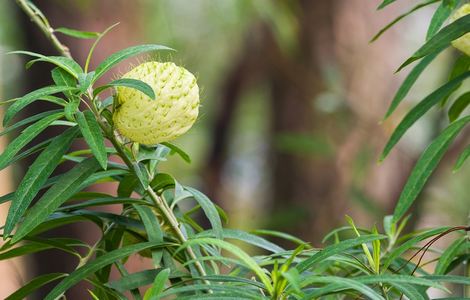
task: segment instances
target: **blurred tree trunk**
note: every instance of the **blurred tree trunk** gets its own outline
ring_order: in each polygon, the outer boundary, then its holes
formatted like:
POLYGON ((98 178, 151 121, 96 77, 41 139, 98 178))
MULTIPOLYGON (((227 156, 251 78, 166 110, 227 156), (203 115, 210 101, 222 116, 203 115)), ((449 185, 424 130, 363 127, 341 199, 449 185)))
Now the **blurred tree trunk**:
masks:
MULTIPOLYGON (((375 4, 357 0, 345 1, 286 1, 289 11, 282 11, 293 15, 298 28, 294 46, 287 49, 276 33, 276 28, 264 20, 254 23, 248 31, 244 48, 221 90, 220 106, 212 135, 214 142, 207 169, 206 191, 215 199, 219 199, 222 192, 220 177, 227 153, 228 131, 243 92, 255 81, 270 87, 271 130, 269 164, 272 169, 270 228, 299 233, 310 241, 319 241, 324 233, 343 220, 345 212, 359 219, 361 224, 374 222, 385 213, 390 213, 416 158, 395 150, 381 167, 376 165, 375 161, 388 136, 393 125, 377 125, 398 85, 398 80, 389 80, 402 57, 400 51, 393 51, 392 45, 399 45, 396 35, 389 34, 371 46, 368 41, 387 19, 375 11, 375 4), (279 147, 279 137, 285 134, 299 134, 303 136, 322 137, 333 147, 333 154, 327 155, 296 153, 279 147), (339 112, 327 113, 316 108, 314 104, 324 92, 331 92, 326 76, 332 67, 341 75, 333 80, 341 86, 342 107, 339 112), (369 203, 377 210, 375 215, 360 209, 351 209, 350 201, 354 190, 360 190, 361 196, 370 198, 369 203), (358 173, 356 162, 362 153, 368 153, 367 162, 358 173)), ((387 10, 388 18, 396 12, 387 10)))
MULTIPOLYGON (((270 62, 273 67, 271 80, 272 102, 272 138, 276 139, 279 134, 290 133, 331 136, 335 135, 335 129, 330 127, 331 121, 328 116, 316 110, 312 104, 318 95, 325 90, 323 71, 327 64, 334 62, 334 17, 337 1, 299 1, 299 6, 297 12, 299 25, 298 40, 298 47, 291 56, 284 53, 278 47, 270 46, 277 51, 270 62)), ((335 225, 344 215, 345 203, 337 180, 338 176, 334 156, 324 156, 319 159, 313 155, 308 156, 295 153, 287 153, 273 146, 274 182, 273 212, 281 218, 283 214, 288 213, 286 217, 293 222, 288 226, 289 230, 298 233, 303 237, 311 241, 319 241, 326 230, 335 225)))

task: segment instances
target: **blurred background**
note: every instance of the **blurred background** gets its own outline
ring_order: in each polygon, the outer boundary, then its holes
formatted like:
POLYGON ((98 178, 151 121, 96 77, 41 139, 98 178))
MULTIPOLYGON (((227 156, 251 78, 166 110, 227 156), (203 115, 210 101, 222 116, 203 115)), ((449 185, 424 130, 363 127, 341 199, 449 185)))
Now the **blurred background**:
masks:
MULTIPOLYGON (((175 142, 190 154, 193 163, 188 164, 173 156, 163 167, 181 182, 199 188, 227 211, 230 220, 228 226, 243 229, 263 228, 289 232, 319 246, 323 235, 336 226, 343 224, 345 214, 351 215, 360 226, 381 225, 383 216, 391 213, 407 177, 419 154, 446 122, 446 113, 436 110, 414 126, 383 164, 376 164, 379 154, 391 132, 410 107, 444 81, 456 55, 450 51, 442 53, 423 75, 395 114, 389 119, 379 124, 395 92, 409 69, 393 74, 401 62, 422 44, 434 7, 430 6, 405 19, 375 43, 368 43, 372 36, 395 17, 411 8, 418 1, 400 1, 381 12, 375 10, 380 1, 348 0, 192 0, 140 0, 136 1, 114 0, 49 0, 36 2, 54 27, 66 27, 90 31, 100 31, 117 22, 121 23, 104 38, 95 53, 93 65, 117 50, 137 44, 156 43, 178 49, 170 56, 162 54, 144 59, 171 60, 197 74, 202 100, 201 115, 192 130, 175 142)), ((49 66, 37 64, 26 72, 23 57, 4 53, 20 49, 51 55, 57 55, 42 34, 17 8, 12 0, 0 1, 0 99, 9 99, 50 83, 49 66)), ((412 211, 414 218, 409 228, 465 224, 470 202, 465 184, 470 178, 468 168, 451 175, 451 166, 469 135, 468 131, 457 142, 443 161, 412 211)), ((0 296, 5 296, 36 274, 73 268, 74 261, 48 253, 29 257, 20 261, 0 262, 0 273, 4 274, 0 296)), ((0 188, 2 195, 12 191, 31 160, 2 172, 0 188)), ((83 65, 92 41, 58 37, 70 47, 73 56, 83 65)), ((105 79, 115 78, 130 68, 128 60, 105 79)), ((86 238, 90 231, 76 227, 64 229, 86 238)), ((31 107, 25 114, 35 114, 46 108, 43 103, 31 107)), ((1 206, 3 219, 8 208, 6 204, 1 206)), ((2 137, 0 148, 7 140, 11 137, 2 137)))

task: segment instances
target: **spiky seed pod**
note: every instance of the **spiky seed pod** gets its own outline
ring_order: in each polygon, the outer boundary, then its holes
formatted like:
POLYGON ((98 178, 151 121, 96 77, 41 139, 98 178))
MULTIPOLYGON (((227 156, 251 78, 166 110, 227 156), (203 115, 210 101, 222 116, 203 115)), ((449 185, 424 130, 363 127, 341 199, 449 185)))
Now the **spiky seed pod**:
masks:
MULTIPOLYGON (((470 56, 470 33, 465 34, 459 38, 451 42, 454 47, 469 56, 470 56)), ((470 3, 467 3, 459 8, 451 17, 451 21, 454 21, 469 14, 470 14, 470 3)))
POLYGON ((152 87, 157 98, 153 100, 138 90, 127 87, 117 87, 116 95, 118 104, 113 114, 113 120, 116 128, 122 135, 135 142, 150 145, 172 140, 180 136, 189 130, 197 119, 199 107, 199 89, 194 75, 184 68, 169 62, 164 63, 152 61, 140 64, 121 77, 140 80, 152 87))

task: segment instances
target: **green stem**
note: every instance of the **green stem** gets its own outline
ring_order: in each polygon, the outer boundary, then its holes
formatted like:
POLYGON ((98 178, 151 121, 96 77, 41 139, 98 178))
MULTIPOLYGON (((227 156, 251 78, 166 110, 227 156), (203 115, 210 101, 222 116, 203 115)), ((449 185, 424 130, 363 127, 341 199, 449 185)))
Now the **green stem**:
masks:
MULTIPOLYGON (((71 54, 68 48, 60 42, 54 33, 54 30, 41 18, 42 14, 33 5, 29 4, 27 0, 16 0, 17 3, 22 9, 40 29, 51 42, 56 49, 64 56, 72 58, 71 54)), ((180 243, 184 244, 187 240, 181 230, 177 219, 172 210, 168 207, 167 203, 160 198, 150 186, 146 189, 156 206, 162 213, 164 221, 168 223, 172 229, 180 243)), ((133 170, 133 164, 123 149, 121 144, 115 139, 114 131, 100 116, 93 102, 94 100, 92 89, 91 86, 88 92, 89 99, 92 103, 88 106, 94 113, 104 133, 111 142, 117 151, 119 155, 131 171, 133 170)), ((186 250, 191 259, 195 261, 195 266, 202 277, 207 275, 201 263, 197 259, 197 257, 191 247, 187 246, 186 250)), ((204 279, 205 284, 209 284, 210 283, 204 279)))
POLYGON ((65 57, 72 58, 71 54, 68 48, 60 42, 56 36, 55 36, 53 28, 52 28, 41 19, 39 11, 33 6, 29 4, 27 0, 16 0, 16 2, 20 8, 24 11, 26 15, 30 17, 31 21, 35 23, 44 34, 50 41, 55 48, 65 57))
MULTIPOLYGON (((168 206, 166 202, 157 195, 153 189, 149 185, 146 190, 156 207, 162 214, 164 221, 169 224, 172 230, 181 244, 184 244, 187 240, 180 228, 179 222, 173 212, 168 206)), ((120 144, 114 136, 113 131, 108 138, 111 142, 117 151, 119 155, 123 160, 130 170, 133 170, 133 165, 131 161, 125 153, 120 144)), ((191 259, 195 261, 195 266, 202 277, 207 275, 201 263, 197 259, 197 257, 191 247, 187 246, 186 250, 191 259)), ((102 127, 107 126, 101 121, 99 122, 102 127)), ((104 132, 110 132, 106 128, 102 128, 104 132)), ((210 283, 205 280, 204 281, 206 283, 210 283)))

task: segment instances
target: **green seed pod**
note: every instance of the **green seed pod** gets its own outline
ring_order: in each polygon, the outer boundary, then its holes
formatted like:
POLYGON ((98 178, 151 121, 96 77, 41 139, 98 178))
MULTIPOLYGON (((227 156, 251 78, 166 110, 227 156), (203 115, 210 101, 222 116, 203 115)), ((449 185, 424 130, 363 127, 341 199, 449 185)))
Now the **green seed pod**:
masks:
MULTIPOLYGON (((454 47, 469 56, 470 56, 470 33, 465 34, 459 38, 451 42, 454 47)), ((451 20, 454 21, 460 18, 469 14, 470 14, 470 5, 469 3, 462 6, 451 16, 451 20)))
POLYGON ((127 87, 117 87, 117 98, 118 104, 113 114, 113 119, 115 126, 120 133, 132 141, 144 144, 151 145, 172 140, 180 136, 189 130, 195 122, 198 115, 199 103, 199 89, 194 75, 184 68, 177 66, 173 63, 147 62, 139 65, 121 77, 140 80, 152 87, 157 98, 153 100, 138 90, 127 87))

